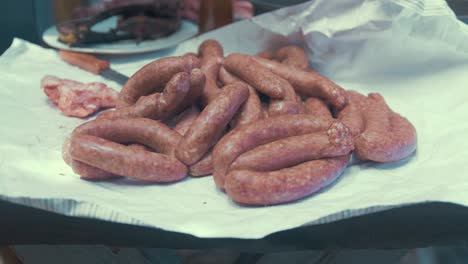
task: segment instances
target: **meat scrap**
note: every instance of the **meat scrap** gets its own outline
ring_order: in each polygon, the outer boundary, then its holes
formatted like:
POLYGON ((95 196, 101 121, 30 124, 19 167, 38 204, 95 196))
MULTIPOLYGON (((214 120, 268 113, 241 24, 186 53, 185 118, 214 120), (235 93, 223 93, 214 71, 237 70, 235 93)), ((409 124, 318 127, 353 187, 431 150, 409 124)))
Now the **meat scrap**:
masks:
POLYGON ((41 87, 48 97, 50 101, 57 105, 64 115, 74 117, 85 118, 93 114, 102 108, 108 108, 115 107, 117 101, 118 93, 114 90, 103 83, 98 82, 84 83, 67 79, 63 79, 50 75, 45 75, 41 81, 41 87))

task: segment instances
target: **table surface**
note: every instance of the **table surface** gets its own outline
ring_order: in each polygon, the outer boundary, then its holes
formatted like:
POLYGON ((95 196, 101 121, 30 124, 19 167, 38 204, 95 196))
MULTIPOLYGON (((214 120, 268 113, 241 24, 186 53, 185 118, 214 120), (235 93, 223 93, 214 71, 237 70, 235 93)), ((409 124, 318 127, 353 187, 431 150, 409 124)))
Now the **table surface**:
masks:
POLYGON ((404 207, 330 223, 303 227, 283 231, 272 234, 262 239, 240 239, 226 238, 202 239, 186 234, 166 231, 159 229, 141 227, 90 219, 71 217, 6 202, 0 200, 0 245, 37 244, 104 244, 114 246, 147 247, 162 248, 185 249, 227 248, 251 252, 264 252, 287 251, 310 249, 362 249, 366 248, 379 249, 414 248, 432 245, 449 245, 466 244, 468 240, 468 208, 448 203, 429 203, 404 207))

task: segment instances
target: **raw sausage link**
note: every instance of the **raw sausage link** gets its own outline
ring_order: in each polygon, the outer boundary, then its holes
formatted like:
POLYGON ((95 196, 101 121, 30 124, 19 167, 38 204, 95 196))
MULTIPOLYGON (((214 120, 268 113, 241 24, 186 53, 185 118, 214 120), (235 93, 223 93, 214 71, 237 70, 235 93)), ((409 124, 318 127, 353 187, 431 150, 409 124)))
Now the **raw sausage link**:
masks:
POLYGON ((367 96, 360 93, 356 91, 352 90, 347 90, 346 93, 349 101, 354 103, 355 104, 359 107, 359 109, 363 110, 366 104, 366 102, 367 96))
POLYGON ((284 86, 291 86, 286 80, 273 73, 268 69, 256 61, 251 56, 237 53, 232 53, 224 59, 223 65, 226 69, 246 82, 259 91, 267 95, 273 99, 283 99, 286 95, 284 86))
POLYGON ((70 142, 70 138, 68 136, 63 143, 62 146, 62 158, 65 162, 66 164, 70 165, 72 160, 69 153, 70 142))
POLYGON ((198 54, 194 52, 188 52, 186 53, 185 53, 181 56, 192 56, 198 58, 198 54))
POLYGON ((202 158, 215 143, 215 141, 224 131, 228 124, 244 101, 248 98, 248 87, 241 82, 237 82, 232 84, 225 86, 220 94, 205 108, 194 122, 177 146, 176 153, 177 158, 188 165, 192 165, 202 158))
POLYGON ((338 114, 338 119, 344 123, 350 130, 354 138, 360 135, 364 131, 365 127, 365 123, 363 113, 365 102, 367 97, 366 96, 354 91, 347 91, 348 99, 348 105, 342 110, 338 114))
POLYGON ((181 57, 170 57, 156 60, 144 66, 134 74, 131 77, 126 83, 119 94, 119 99, 117 103, 117 108, 120 108, 132 105, 141 97, 149 94, 162 91, 167 82, 177 73, 182 72, 190 73, 192 69, 200 67, 200 63, 197 57, 193 55, 185 55, 181 57))
POLYGON ((307 70, 309 67, 309 60, 307 55, 304 50, 300 47, 293 45, 289 45, 281 48, 275 51, 274 55, 275 59, 288 66, 301 70, 307 70))
MULTIPOLYGON (((212 159, 212 150, 210 150, 203 158, 194 164, 189 167, 189 175, 196 177, 204 176, 212 174, 213 170, 212 159)), ((187 131, 191 125, 195 120, 198 117, 199 113, 198 109, 194 105, 192 107, 185 111, 179 118, 174 129, 183 136, 187 131)))
POLYGON ((189 168, 189 174, 192 176, 197 177, 211 175, 213 172, 212 154, 212 150, 210 150, 202 159, 191 166, 189 168))
POLYGON ((320 117, 316 117, 312 118, 308 115, 288 115, 284 116, 279 116, 265 119, 234 129, 227 134, 218 142, 214 148, 213 153, 214 178, 216 185, 220 188, 224 188, 224 178, 233 161, 241 154, 254 148, 260 145, 284 138, 294 136, 327 130, 332 124, 331 120, 320 117))
POLYGON ((69 152, 70 146, 70 142, 71 142, 70 138, 66 138, 62 146, 62 157, 66 164, 70 166, 75 174, 79 175, 81 179, 92 180, 106 180, 114 178, 119 177, 108 172, 91 166, 77 160, 72 159, 69 152))
POLYGON ((181 72, 174 75, 166 85, 163 93, 157 93, 145 96, 141 96, 135 104, 112 111, 108 111, 103 113, 98 116, 101 119, 137 118, 136 117, 150 118, 156 120, 164 120, 173 118, 174 114, 188 94, 190 89, 190 75, 184 72, 181 72))
POLYGON ((274 59, 274 52, 269 50, 265 50, 257 54, 257 56, 262 58, 269 59, 274 59))
MULTIPOLYGON (((74 172, 78 175, 79 175, 81 179, 96 181, 113 179, 116 178, 120 178, 120 176, 116 175, 113 174, 95 167, 88 165, 87 164, 77 160, 73 159, 72 159, 70 164, 69 164, 74 172)), ((136 144, 132 144, 127 147, 131 148, 147 150, 144 146, 136 144)))
POLYGON ((190 88, 186 96, 185 97, 176 109, 174 113, 176 115, 182 112, 192 105, 196 104, 197 100, 201 97, 205 84, 206 79, 204 74, 201 69, 196 68, 191 71, 190 76, 190 88))
POLYGON ((309 161, 289 168, 268 172, 259 172, 248 170, 235 170, 230 172, 226 177, 226 182, 225 186, 227 195, 235 201, 242 204, 257 205, 270 205, 288 202, 303 198, 322 189, 335 181, 342 173, 348 164, 350 155, 339 157, 309 161))
MULTIPOLYGON (((120 176, 116 175, 113 174, 95 167, 88 165, 87 164, 77 160, 73 159, 72 159, 70 164, 69 164, 72 169, 76 174, 80 176, 81 179, 96 181, 104 180, 108 180, 116 178, 120 178, 120 176)), ((135 146, 127 146, 131 148, 135 146)), ((140 147, 139 149, 145 149, 140 147)))
POLYGON ((356 138, 356 149, 355 153, 358 158, 362 160, 370 160, 378 162, 394 162, 405 158, 414 152, 416 148, 417 140, 416 131, 413 125, 405 118, 394 112, 390 109, 381 95, 376 93, 372 93, 368 95, 363 113, 365 124, 365 129, 361 135, 356 138))
POLYGON ((128 145, 126 146, 133 149, 143 150, 150 151, 152 151, 152 149, 144 145, 142 145, 137 143, 133 143, 128 145))
POLYGON ((72 159, 70 164, 69 164, 75 174, 79 175, 81 179, 100 181, 101 180, 108 180, 116 178, 119 178, 120 176, 111 173, 95 167, 89 165, 80 161, 73 159, 72 159))
POLYGON ((126 176, 132 178, 146 181, 157 182, 174 182, 183 179, 186 175, 188 168, 174 157, 129 147, 98 137, 87 135, 76 135, 71 138, 70 150, 70 154, 72 158, 80 161, 92 166, 116 175, 126 176))
MULTIPOLYGON (((273 99, 270 104, 268 111, 270 116, 274 116, 286 114, 298 114, 298 107, 296 99, 296 94, 293 87, 285 80, 268 72, 269 70, 263 69, 265 74, 265 78, 274 78, 267 80, 273 82, 271 85, 275 83, 279 84, 280 89, 283 90, 284 98, 280 99, 273 99)), ((238 75, 242 77, 242 75, 248 77, 252 74, 244 69, 238 68, 235 67, 242 67, 245 62, 237 63, 237 65, 235 61, 247 61, 252 59, 245 55, 237 56, 237 59, 235 56, 231 57, 233 62, 228 61, 231 55, 226 59, 227 68, 230 65, 234 65, 233 72, 238 75), (241 74, 238 74, 240 70, 241 74), (238 70, 236 73, 236 68, 238 70)), ((264 83, 254 77, 250 83, 247 79, 247 82, 255 87, 254 82, 261 86, 257 89, 262 90, 261 85, 264 83)), ((256 69, 256 70, 261 72, 263 67, 256 69)), ((265 86, 264 90, 266 88, 270 89, 274 87, 274 86, 269 87, 265 86)), ((223 72, 224 76, 227 74, 223 72)))
POLYGON ((307 98, 304 105, 306 113, 315 116, 320 116, 325 117, 330 119, 334 119, 327 105, 323 100, 314 97, 310 97, 308 98, 307 98))
POLYGON ((161 153, 169 155, 173 155, 176 146, 181 139, 181 135, 176 132, 161 122, 149 119, 141 118, 134 118, 136 119, 98 120, 90 121, 79 126, 73 131, 72 137, 76 135, 83 134, 95 136, 119 143, 139 143, 161 153))
POLYGON ((218 73, 220 68, 223 56, 223 49, 219 42, 213 39, 209 39, 204 41, 199 47, 199 52, 201 59, 201 70, 205 73, 206 79, 201 99, 202 107, 207 105, 221 92, 217 84, 218 73))
POLYGON ((327 131, 322 131, 304 135, 289 137, 268 143, 255 148, 240 155, 231 166, 229 170, 243 170, 266 171, 271 171, 293 166, 307 161, 325 158, 329 158, 346 155, 352 151, 354 147, 353 140, 348 128, 344 126, 341 122, 334 122, 327 131))
MULTIPOLYGON (((219 76, 219 80, 225 85, 227 85, 237 81, 238 82, 243 82, 242 80, 232 74, 228 71, 227 72, 226 68, 223 66, 220 67, 219 76)), ((245 85, 249 86, 251 85, 247 84, 245 85)))
POLYGON ((294 88, 298 93, 306 96, 317 97, 325 100, 338 110, 343 109, 347 103, 347 99, 345 90, 332 81, 317 72, 309 70, 310 71, 304 71, 292 68, 277 62, 257 57, 253 58, 260 64, 270 69, 274 73, 289 81, 294 88))
MULTIPOLYGON (((77 135, 91 135, 122 143, 137 142, 165 154, 173 155, 175 147, 181 137, 180 135, 162 123, 154 120, 139 118, 141 119, 121 119, 113 121, 109 120, 94 120, 83 124, 76 128, 72 134, 72 138, 77 135)), ((64 142, 64 160, 70 159, 67 163, 71 166, 75 173, 86 179, 97 180, 102 180, 117 177, 117 175, 72 158, 67 158, 69 157, 67 141, 64 142)), ((127 147, 132 150, 142 150, 142 146, 132 146, 127 147)))
MULTIPOLYGON (((247 84, 246 84, 249 89, 249 96, 233 119, 231 123, 231 127, 241 126, 264 118, 263 110, 262 107, 261 102, 259 98, 257 93, 253 87, 247 84)), ((243 82, 240 79, 230 73, 223 67, 221 67, 219 73, 219 78, 224 85, 228 85, 237 81, 243 82)))
POLYGON ((298 114, 299 110, 299 108, 296 96, 297 96, 295 92, 293 87, 288 83, 288 85, 283 86, 285 93, 285 98, 281 100, 277 99, 271 100, 269 105, 268 112, 270 117, 275 116, 293 114, 298 114))
MULTIPOLYGON (((201 159, 189 167, 189 173, 191 176, 198 177, 210 175, 213 173, 213 168, 212 155, 213 149, 211 148, 201 159)), ((225 135, 225 131, 219 135, 212 141, 217 142, 218 142, 220 138, 224 133, 225 135)))
POLYGON ((176 123, 174 130, 180 134, 182 137, 187 132, 189 128, 196 119, 200 113, 200 112, 196 106, 192 106, 185 111, 177 118, 176 123))

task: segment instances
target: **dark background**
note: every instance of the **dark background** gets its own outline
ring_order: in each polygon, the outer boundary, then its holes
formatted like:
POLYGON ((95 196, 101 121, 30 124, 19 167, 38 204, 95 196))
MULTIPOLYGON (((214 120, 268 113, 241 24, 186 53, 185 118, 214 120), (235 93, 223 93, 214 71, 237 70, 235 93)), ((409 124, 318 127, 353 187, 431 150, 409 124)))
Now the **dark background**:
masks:
MULTIPOLYGON (((22 38, 31 42, 41 44, 41 33, 54 23, 53 0, 1 0, 3 14, 0 15, 0 55, 9 47, 14 37, 22 38)), ((257 13, 267 11, 281 6, 279 2, 297 3, 302 1, 296 0, 292 1, 266 0, 258 0, 253 2, 257 9, 257 13)), ((468 0, 446 0, 458 16, 468 17, 468 0)))
POLYGON ((13 38, 16 37, 24 39, 34 43, 40 43, 40 34, 50 25, 54 23, 53 4, 51 0, 7 0, 1 2, 2 9, 0 17, 0 54, 9 47, 13 38))

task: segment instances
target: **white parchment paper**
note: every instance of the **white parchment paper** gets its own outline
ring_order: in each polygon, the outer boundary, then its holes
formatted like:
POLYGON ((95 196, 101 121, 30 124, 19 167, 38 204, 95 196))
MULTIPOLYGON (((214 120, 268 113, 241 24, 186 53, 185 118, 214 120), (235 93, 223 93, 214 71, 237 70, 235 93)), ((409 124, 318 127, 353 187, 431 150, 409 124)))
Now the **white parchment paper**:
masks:
POLYGON ((468 206, 468 120, 468 27, 459 22, 443 0, 412 1, 316 0, 300 5, 280 10, 222 28, 186 42, 173 49, 143 55, 110 57, 113 68, 129 75, 155 58, 195 51, 201 41, 207 38, 215 38, 223 44, 226 53, 235 52, 253 53, 290 42, 302 45, 308 50, 313 66, 345 88, 364 92, 378 92, 383 94, 392 108, 407 117, 416 127, 418 134, 418 152, 406 160, 393 164, 364 163, 350 166, 335 184, 318 194, 294 203, 269 207, 242 207, 229 200, 227 196, 217 190, 211 178, 191 179, 172 185, 151 185, 122 180, 96 183, 80 180, 61 159, 61 146, 64 139, 82 120, 63 116, 57 108, 50 104, 40 87, 40 80, 46 73, 85 82, 102 81, 119 90, 117 84, 68 65, 60 60, 55 51, 40 47, 16 38, 12 45, 0 58, 0 199, 73 216, 79 216, 160 228, 167 230, 187 233, 206 238, 217 237, 260 238, 271 233, 303 225, 322 223, 410 204, 431 201, 443 201, 468 206))

